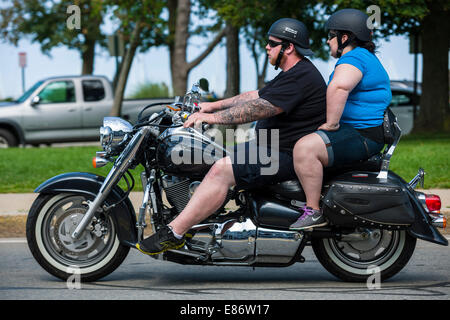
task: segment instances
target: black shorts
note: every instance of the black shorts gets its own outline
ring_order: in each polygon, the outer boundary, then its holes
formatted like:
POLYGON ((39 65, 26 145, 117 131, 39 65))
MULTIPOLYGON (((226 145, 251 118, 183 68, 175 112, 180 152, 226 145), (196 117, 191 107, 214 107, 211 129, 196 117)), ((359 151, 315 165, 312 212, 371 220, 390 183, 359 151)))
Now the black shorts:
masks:
POLYGON ((245 189, 262 187, 266 185, 273 184, 288 180, 297 179, 293 164, 293 160, 292 153, 275 150, 273 150, 268 147, 258 146, 254 143, 246 142, 236 145, 233 151, 230 155, 235 182, 238 189, 245 189))

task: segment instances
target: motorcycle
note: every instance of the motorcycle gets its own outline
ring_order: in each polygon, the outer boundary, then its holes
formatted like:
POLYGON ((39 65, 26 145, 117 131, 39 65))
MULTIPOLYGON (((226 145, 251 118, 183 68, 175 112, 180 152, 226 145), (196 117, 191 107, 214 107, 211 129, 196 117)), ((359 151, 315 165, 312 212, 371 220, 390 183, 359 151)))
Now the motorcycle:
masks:
MULTIPOLYGON (((321 204, 328 225, 296 232, 288 229, 299 217, 299 210, 307 199, 298 180, 285 181, 259 188, 245 190, 231 189, 221 209, 187 233, 184 247, 151 257, 181 264, 198 265, 264 267, 283 267, 306 261, 301 252, 310 244, 318 260, 330 273, 345 281, 365 282, 376 269, 382 281, 392 277, 404 268, 414 251, 417 238, 446 246, 448 242, 435 227, 445 227, 446 219, 440 212, 440 198, 413 190, 425 178, 423 169, 408 183, 389 169, 389 163, 402 132, 390 111, 385 114, 384 130, 388 145, 381 154, 351 166, 327 169, 324 176, 321 204), (228 210, 225 203, 233 199, 236 204, 234 209, 228 210)), ((190 114, 199 110, 201 90, 208 91, 208 81, 202 78, 182 99, 178 99, 159 113, 144 115, 151 105, 142 109, 137 123, 133 125, 120 118, 106 117, 100 131, 102 150, 93 160, 94 167, 101 167, 111 162, 113 166, 106 177, 90 173, 75 172, 58 175, 44 182, 34 191, 40 194, 31 206, 26 225, 27 242, 36 261, 49 273, 66 281, 76 269, 82 282, 95 281, 111 273, 124 261, 130 249, 143 239, 148 217, 152 233, 167 224, 182 211, 202 179, 215 161, 228 154, 227 149, 204 132, 209 128, 184 128, 183 124, 190 114), (128 196, 135 183, 130 171, 139 165, 145 169, 140 175, 143 189, 143 198, 137 214, 128 196), (181 156, 192 160, 197 152, 205 156, 199 161, 178 161, 181 156), (117 185, 122 178, 128 186, 126 191, 117 185)))

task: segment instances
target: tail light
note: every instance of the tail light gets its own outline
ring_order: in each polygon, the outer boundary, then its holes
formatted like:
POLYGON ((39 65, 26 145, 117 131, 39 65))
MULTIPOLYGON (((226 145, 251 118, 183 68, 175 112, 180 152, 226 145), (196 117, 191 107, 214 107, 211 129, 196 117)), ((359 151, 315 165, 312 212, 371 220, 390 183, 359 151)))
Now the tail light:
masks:
POLYGON ((426 205, 429 211, 435 213, 440 213, 441 205, 441 200, 439 196, 437 195, 431 194, 427 194, 426 193, 425 198, 426 205))
POLYGON ((439 196, 438 195, 430 194, 426 194, 425 196, 425 200, 426 206, 428 209, 430 213, 430 217, 432 218, 432 224, 437 227, 444 228, 446 228, 446 224, 447 224, 446 218, 444 215, 440 214, 441 204, 441 200, 439 196))

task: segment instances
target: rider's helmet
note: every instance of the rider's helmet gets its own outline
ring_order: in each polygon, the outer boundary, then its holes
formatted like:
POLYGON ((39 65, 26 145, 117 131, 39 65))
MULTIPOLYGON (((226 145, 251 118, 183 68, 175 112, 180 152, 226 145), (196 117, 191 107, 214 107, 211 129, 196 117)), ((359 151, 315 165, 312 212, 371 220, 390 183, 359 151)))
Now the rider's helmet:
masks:
POLYGON ((278 69, 283 54, 289 43, 293 43, 296 50, 300 55, 305 56, 313 55, 313 51, 310 50, 309 39, 308 31, 305 25, 301 22, 295 19, 289 18, 282 18, 273 23, 268 32, 268 35, 276 37, 284 41, 281 49, 276 62, 275 69, 278 69))
POLYGON ((372 31, 368 28, 367 24, 369 17, 363 12, 359 10, 355 9, 343 9, 336 12, 330 16, 326 24, 326 29, 331 30, 336 30, 338 33, 337 37, 338 45, 338 57, 340 57, 344 48, 350 43, 356 39, 362 42, 368 42, 372 40, 372 31), (349 33, 349 39, 342 44, 342 36, 343 32, 349 33))

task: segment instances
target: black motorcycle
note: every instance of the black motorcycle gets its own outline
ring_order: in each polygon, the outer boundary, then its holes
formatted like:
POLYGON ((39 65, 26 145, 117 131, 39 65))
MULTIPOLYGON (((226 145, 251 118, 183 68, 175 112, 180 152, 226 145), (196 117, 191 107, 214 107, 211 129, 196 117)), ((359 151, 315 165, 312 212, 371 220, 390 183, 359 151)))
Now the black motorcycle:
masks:
MULTIPOLYGON (((366 281, 376 271, 382 281, 392 276, 404 267, 412 256, 417 238, 447 246, 448 242, 435 228, 445 226, 445 218, 439 214, 440 199, 413 190, 424 179, 423 169, 408 183, 389 169, 389 162, 402 133, 390 111, 385 114, 384 126, 387 145, 382 154, 351 166, 329 169, 325 172, 321 203, 328 224, 324 227, 295 231, 289 230, 289 226, 299 218, 299 209, 306 201, 299 181, 295 180, 269 185, 262 189, 230 190, 222 208, 202 223, 194 226, 187 234, 185 247, 152 257, 182 264, 199 265, 264 267, 282 267, 305 261, 302 252, 306 245, 311 245, 318 260, 331 273, 345 281, 366 281), (235 209, 229 210, 226 203, 230 200, 235 201, 235 209)), ((162 112, 145 115, 154 105, 144 107, 135 126, 119 118, 105 118, 100 133, 103 152, 98 152, 93 162, 98 168, 112 161, 113 165, 106 178, 95 174, 76 172, 58 175, 46 181, 35 190, 39 195, 31 207, 27 221, 27 241, 34 258, 49 273, 65 281, 76 271, 82 281, 95 281, 113 272, 124 260, 131 248, 143 238, 147 214, 153 232, 167 224, 183 210, 196 188, 215 160, 227 155, 228 150, 200 128, 183 128, 183 122, 190 114, 199 110, 200 89, 208 90, 207 80, 201 79, 181 100, 166 106, 162 112), (137 215, 128 196, 135 182, 129 171, 141 164, 145 169, 141 174, 143 199, 137 215), (128 190, 124 190, 117 185, 121 179, 125 180, 128 190), (201 161, 194 159, 196 154, 203 154, 201 161), (178 161, 181 156, 195 161, 178 161)))

